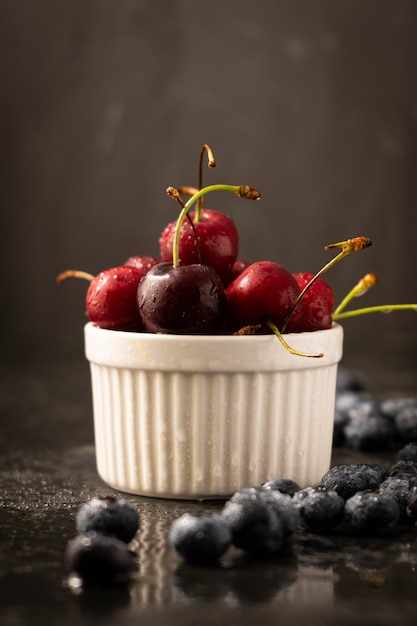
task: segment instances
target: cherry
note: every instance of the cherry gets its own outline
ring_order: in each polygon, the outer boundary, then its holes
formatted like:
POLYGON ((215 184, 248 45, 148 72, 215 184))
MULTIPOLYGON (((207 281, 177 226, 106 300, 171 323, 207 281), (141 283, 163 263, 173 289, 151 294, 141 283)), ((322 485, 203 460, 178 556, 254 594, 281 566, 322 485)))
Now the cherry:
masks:
POLYGON ((71 277, 86 279, 90 281, 86 296, 86 304, 87 314, 91 322, 104 329, 131 331, 139 331, 143 329, 141 318, 137 306, 136 296, 138 285, 146 271, 130 266, 123 265, 104 270, 96 276, 77 270, 69 270, 60 274, 57 278, 58 284, 71 277))
POLYGON ((223 283, 226 287, 246 269, 250 264, 249 262, 243 259, 237 259, 233 265, 227 273, 222 276, 223 283))
MULTIPOLYGON (((207 193, 219 190, 228 191, 247 199, 258 199, 260 195, 257 189, 247 186, 235 186, 218 184, 210 186, 196 192, 183 207, 176 224, 172 245, 172 262, 163 262, 150 268, 139 284, 137 295, 138 306, 144 327, 148 332, 156 332, 190 334, 206 334, 218 332, 223 323, 227 301, 222 281, 214 268, 201 263, 181 264, 180 253, 180 245, 181 231, 191 205, 207 193)), ((166 193, 177 200, 179 193, 175 188, 169 187, 166 193)))
MULTIPOLYGON (((303 307, 302 315, 298 315, 294 320, 290 317, 286 328, 287 332, 308 332, 318 330, 324 330, 331 327, 333 321, 332 316, 334 305, 334 296, 332 288, 323 280, 319 278, 312 283, 311 287, 306 291, 302 299, 303 307)), ((301 291, 311 281, 314 275, 310 273, 305 272, 293 274, 301 291)))
POLYGON ((209 334, 216 333, 220 328, 224 318, 227 302, 222 281, 213 268, 200 264, 192 264, 175 267, 172 263, 163 262, 150 268, 139 284, 137 291, 137 304, 145 331, 155 333, 202 334, 209 334))
MULTIPOLYGON (((248 266, 226 289, 228 300, 227 322, 230 329, 235 331, 247 326, 252 326, 265 323, 269 318, 280 329, 287 315, 297 299, 300 289, 294 276, 283 266, 272 261, 258 261, 248 266)), ((302 312, 302 305, 294 315, 298 317, 302 312)))
MULTIPOLYGON (((230 271, 237 257, 239 244, 238 232, 234 222, 229 216, 221 212, 204 208, 204 194, 200 194, 197 199, 196 210, 187 214, 188 222, 183 222, 179 238, 179 260, 182 265, 197 263, 202 263, 213 267, 222 278, 230 271)), ((163 231, 159 240, 160 254, 163 261, 171 261, 173 257, 173 249, 177 223, 176 221, 167 225, 163 231)), ((208 168, 217 167, 211 147, 204 143, 201 149, 199 157, 199 170, 198 189, 187 187, 180 188, 183 192, 194 196, 202 187, 202 164, 205 151, 208 157, 208 168)), ((178 192, 171 196, 184 206, 178 192)))
MULTIPOLYGON (((203 209, 197 218, 197 211, 191 212, 190 217, 193 222, 196 236, 190 222, 184 221, 181 229, 179 247, 179 257, 182 265, 191 264, 200 262, 213 267, 220 276, 227 274, 231 269, 237 257, 239 244, 239 238, 237 229, 232 219, 224 213, 211 209, 203 209), (199 239, 197 244, 196 235, 199 239)), ((163 231, 159 240, 161 260, 166 261, 171 261, 173 256, 173 245, 177 221, 167 225, 163 231)))
POLYGON ((153 266, 159 263, 161 260, 150 256, 142 255, 136 255, 130 257, 125 261, 124 265, 135 267, 140 270, 142 270, 145 272, 153 266))

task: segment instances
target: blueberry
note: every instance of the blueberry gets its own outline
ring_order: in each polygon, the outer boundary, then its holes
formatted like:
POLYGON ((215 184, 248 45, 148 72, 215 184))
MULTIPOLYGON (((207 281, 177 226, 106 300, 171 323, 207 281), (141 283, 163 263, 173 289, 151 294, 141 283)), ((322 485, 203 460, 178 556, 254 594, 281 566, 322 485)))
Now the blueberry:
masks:
POLYGON ((284 536, 286 538, 293 534, 299 525, 300 523, 300 515, 298 507, 295 506, 292 496, 289 495, 276 490, 272 490, 267 487, 262 487, 258 492, 258 497, 275 513, 282 523, 284 536))
POLYGON ((392 496, 396 501, 399 507, 401 520, 404 521, 408 521, 409 517, 407 513, 408 498, 412 489, 417 483, 417 476, 413 478, 413 477, 406 478, 404 477, 388 476, 381 484, 379 488, 379 493, 392 496))
POLYGON ((417 443, 413 442, 410 442, 398 451, 396 457, 396 461, 411 461, 417 463, 417 443))
POLYGON ((108 534, 113 535, 125 543, 129 543, 135 535, 139 527, 139 515, 136 509, 128 502, 121 498, 118 499, 111 496, 104 497, 95 497, 88 502, 81 506, 76 516, 76 528, 79 533, 85 533, 91 531, 95 531, 108 534))
POLYGON ((366 391, 343 390, 336 393, 335 401, 334 418, 333 445, 336 446, 342 446, 345 442, 345 434, 344 429, 349 420, 349 411, 357 407, 361 402, 368 401, 373 401, 373 396, 366 391))
POLYGON ((397 526, 400 516, 400 512, 399 507, 396 501, 392 496, 372 491, 360 491, 346 501, 344 513, 344 518, 350 528, 355 534, 378 535, 391 533, 397 526))
POLYGON ((366 464, 338 465, 333 467, 322 477, 319 488, 336 491, 345 501, 357 492, 369 489, 376 490, 386 475, 386 472, 380 465, 372 463, 366 464))
POLYGON ((296 492, 300 490, 300 486, 294 481, 290 479, 282 478, 277 478, 265 482, 262 485, 263 488, 268 489, 275 490, 281 493, 290 495, 292 497, 296 492))
POLYGON ((389 476, 393 476, 403 478, 417 477, 417 462, 410 460, 398 460, 391 467, 389 472, 389 476))
POLYGON ((413 520, 416 525, 417 523, 417 486, 413 486, 409 493, 406 509, 407 516, 413 520))
POLYGON ((286 531, 282 520, 272 506, 268 506, 266 495, 262 496, 259 492, 266 494, 271 494, 275 492, 254 488, 247 488, 237 492, 225 503, 221 515, 228 524, 232 534, 232 541, 235 546, 255 555, 267 555, 276 552, 283 546, 286 535, 286 531))
POLYGON ((388 415, 384 414, 378 403, 372 399, 367 401, 362 401, 348 411, 348 419, 344 429, 344 433, 347 445, 359 450, 365 450, 380 451, 386 449, 396 437, 396 429, 392 420, 388 415))
POLYGON ((199 563, 207 563, 214 562, 224 554, 230 546, 232 541, 232 537, 230 529, 227 523, 221 516, 217 514, 201 516, 196 516, 186 513, 173 522, 170 530, 169 537, 171 544, 181 557, 190 562, 199 563))
POLYGON ((87 533, 78 535, 67 543, 65 554, 65 562, 67 570, 71 575, 76 575, 86 582, 109 582, 119 579, 124 579, 137 568, 134 556, 125 543, 113 536, 105 535, 92 531, 87 533))
POLYGON ((344 415, 347 415, 348 411, 355 408, 362 403, 365 402, 367 403, 376 402, 373 397, 369 392, 365 391, 360 391, 346 390, 337 392, 335 398, 335 409, 340 412, 344 415))
POLYGON ((307 530, 313 532, 325 532, 334 528, 343 521, 345 501, 336 491, 330 490, 322 490, 311 487, 306 487, 295 494, 293 499, 300 511, 301 525, 307 530))
POLYGON ((399 411, 395 418, 395 423, 399 436, 403 441, 410 442, 417 441, 417 404, 415 405, 406 407, 399 411))
POLYGON ((390 398, 385 400, 381 402, 381 408, 384 413, 392 417, 393 420, 403 409, 417 407, 417 399, 408 397, 398 397, 396 398, 390 398))
POLYGON ((346 367, 339 365, 337 370, 336 385, 336 391, 362 391, 364 387, 358 376, 350 369, 346 367))

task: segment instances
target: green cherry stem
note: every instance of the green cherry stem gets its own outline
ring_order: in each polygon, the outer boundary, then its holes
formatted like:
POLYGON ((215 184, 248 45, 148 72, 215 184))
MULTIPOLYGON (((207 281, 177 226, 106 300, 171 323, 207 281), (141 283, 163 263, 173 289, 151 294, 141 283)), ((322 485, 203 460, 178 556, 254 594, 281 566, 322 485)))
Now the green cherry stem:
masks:
POLYGON ((336 313, 335 311, 333 314, 333 320, 336 321, 365 314, 376 312, 382 312, 389 313, 393 311, 402 310, 412 310, 417 311, 417 303, 415 304, 405 304, 383 305, 372 306, 354 310, 336 313))
MULTIPOLYGON (((199 200, 199 198, 213 191, 225 191, 233 193, 245 199, 258 200, 261 196, 259 190, 254 187, 243 185, 237 186, 222 184, 218 184, 208 186, 197 191, 185 204, 178 218, 174 235, 173 248, 173 266, 178 268, 180 264, 179 255, 179 244, 182 225, 192 205, 199 200)), ((165 192, 172 198, 175 194, 175 188, 169 186, 165 192)))
MULTIPOLYGON (((198 185, 198 190, 202 189, 203 185, 203 161, 204 153, 207 153, 208 161, 208 168, 215 168, 216 164, 213 152, 208 144, 204 144, 201 149, 199 159, 198 185)), ((195 214, 195 221, 201 221, 201 213, 204 206, 204 195, 198 199, 195 214)))
POLYGON ((268 318, 265 322, 268 327, 269 327, 279 340, 285 349, 292 354, 299 356, 307 357, 312 358, 321 358, 325 355, 322 353, 308 353, 296 350, 290 346, 288 344, 283 337, 282 334, 272 320, 268 318))
POLYGON ((361 278, 357 283, 344 298, 336 308, 333 313, 333 315, 337 315, 343 311, 353 298, 359 297, 365 294, 369 289, 377 284, 377 278, 376 274, 370 273, 361 278))
POLYGON ((364 249, 372 245, 371 239, 361 236, 350 239, 325 246, 325 250, 336 248, 341 248, 339 254, 321 268, 313 277, 301 291, 283 323, 281 330, 283 333, 294 311, 305 294, 319 277, 323 275, 327 271, 346 256, 351 253, 364 249))
MULTIPOLYGON (((198 259, 200 264, 202 263, 202 259, 201 250, 199 239, 194 223, 191 217, 187 211, 186 216, 191 227, 193 231, 194 236, 197 248, 198 259)), ((178 202, 183 209, 185 208, 185 204, 183 200, 179 191, 176 188, 170 187, 167 190, 167 195, 178 202)))

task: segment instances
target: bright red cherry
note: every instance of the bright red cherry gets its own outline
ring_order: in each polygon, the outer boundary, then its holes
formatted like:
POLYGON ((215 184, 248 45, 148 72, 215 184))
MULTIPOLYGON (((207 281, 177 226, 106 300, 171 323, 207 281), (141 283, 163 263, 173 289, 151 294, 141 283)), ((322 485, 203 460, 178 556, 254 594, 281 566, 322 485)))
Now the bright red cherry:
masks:
MULTIPOLYGON (((334 296, 332 288, 323 280, 318 278, 304 294, 301 301, 304 305, 302 315, 294 315, 294 321, 291 316, 285 332, 305 332, 329 329, 333 323, 332 314, 334 307, 334 296)), ((294 276, 301 292, 313 277, 313 274, 304 272, 305 273, 295 273, 294 276)), ((298 305, 295 310, 295 314, 297 313, 298 305)))
POLYGON ((140 270, 144 273, 153 266, 161 262, 160 260, 150 256, 144 255, 136 255, 130 257, 125 261, 124 265, 135 267, 140 270))
POLYGON ((297 282, 291 273, 280 264, 270 261, 261 261, 250 264, 226 289, 228 300, 227 322, 230 329, 235 331, 246 326, 262 324, 266 319, 272 319, 275 325, 280 328, 300 292, 297 282))
MULTIPOLYGON (((230 271, 237 257, 239 242, 238 232, 233 220, 224 213, 210 209, 203 208, 199 220, 195 220, 196 212, 191 212, 190 216, 193 221, 195 233, 189 221, 185 219, 181 227, 179 242, 179 259, 180 265, 187 265, 199 263, 213 267, 221 277, 230 271), (197 244, 196 235, 198 239, 197 244)), ((162 233, 159 241, 161 258, 164 262, 172 262, 173 256, 173 245, 177 221, 174 221, 167 225, 162 233)))
POLYGON ((143 276, 143 271, 131 266, 118 266, 101 272, 91 280, 86 296, 86 306, 89 319, 102 328, 116 330, 138 331, 143 329, 142 323, 138 309, 136 297, 138 285, 143 276))

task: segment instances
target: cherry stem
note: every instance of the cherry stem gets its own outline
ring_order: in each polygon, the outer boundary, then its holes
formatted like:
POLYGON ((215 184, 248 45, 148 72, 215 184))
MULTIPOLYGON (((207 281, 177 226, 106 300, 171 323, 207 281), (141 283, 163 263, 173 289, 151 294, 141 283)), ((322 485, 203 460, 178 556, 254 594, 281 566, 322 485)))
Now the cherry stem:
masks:
POLYGON ((363 295, 371 288, 377 284, 377 278, 376 274, 370 273, 361 278, 357 283, 344 298, 336 308, 333 313, 333 315, 337 315, 343 311, 353 298, 359 297, 363 295))
POLYGON ((180 186, 182 187, 178 187, 177 189, 180 195, 186 195, 191 196, 198 192, 198 189, 194 187, 188 186, 180 186))
POLYGON ((90 283, 95 277, 95 276, 87 272, 82 271, 78 270, 66 270, 58 275, 56 278, 56 282, 60 285, 66 280, 70 278, 81 278, 89 281, 90 283))
POLYGON ((281 329, 283 333, 294 311, 305 294, 311 287, 318 278, 349 254, 369 247, 372 243, 369 238, 360 236, 350 239, 325 246, 325 250, 336 248, 341 248, 339 254, 321 268, 313 277, 301 291, 289 312, 285 320, 281 329))
MULTIPOLYGON (((193 221, 191 217, 187 211, 187 217, 193 232, 196 243, 199 262, 201 265, 202 261, 201 249, 198 235, 193 221)), ((183 200, 179 191, 172 187, 167 188, 167 194, 173 199, 177 201, 184 210, 185 204, 183 200)))
MULTIPOLYGON (((200 153, 199 162, 198 187, 198 190, 202 189, 203 185, 203 161, 204 153, 207 153, 208 161, 208 168, 215 168, 216 164, 213 152, 208 144, 204 144, 201 149, 200 153)), ((204 206, 204 195, 198 199, 195 214, 195 221, 201 221, 201 213, 204 206)))
MULTIPOLYGON (((213 191, 225 191, 234 193, 242 198, 256 200, 260 199, 261 195, 257 188, 245 185, 236 186, 223 184, 218 184, 214 185, 211 185, 197 191, 185 204, 178 218, 174 235, 173 248, 173 266, 177 268, 180 264, 179 255, 180 232, 185 218, 192 205, 201 197, 213 191)), ((168 187, 166 193, 172 198, 178 190, 172 187, 168 187)))
POLYGON ((267 325, 277 337, 285 349, 292 354, 299 356, 307 357, 312 358, 321 358, 325 355, 322 353, 307 353, 300 351, 294 349, 290 347, 284 339, 282 334, 272 320, 268 318, 265 322, 267 325))
POLYGON ((389 313, 396 310, 410 310, 417 311, 417 303, 415 304, 404 304, 384 305, 380 305, 362 308, 338 313, 334 312, 332 317, 335 321, 348 318, 370 313, 377 312, 382 312, 389 313))

